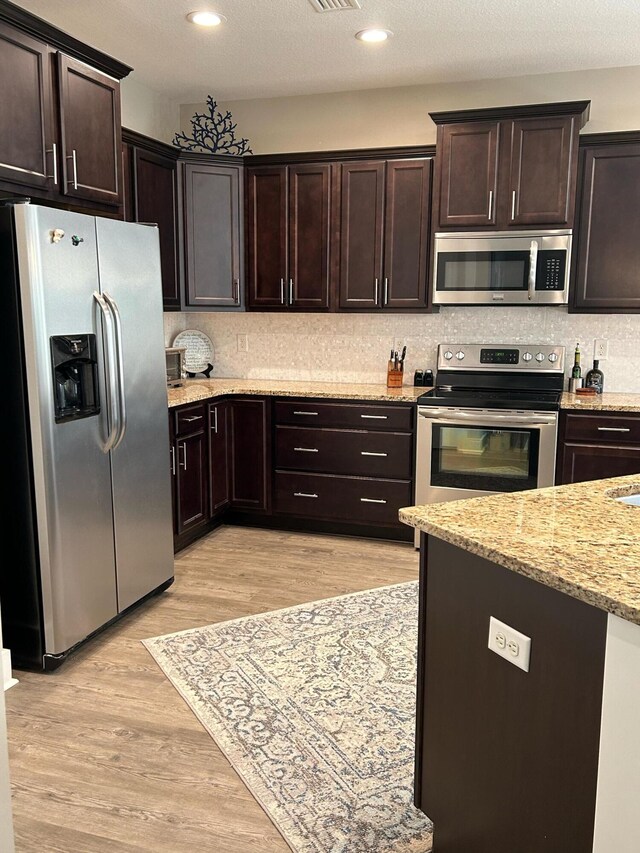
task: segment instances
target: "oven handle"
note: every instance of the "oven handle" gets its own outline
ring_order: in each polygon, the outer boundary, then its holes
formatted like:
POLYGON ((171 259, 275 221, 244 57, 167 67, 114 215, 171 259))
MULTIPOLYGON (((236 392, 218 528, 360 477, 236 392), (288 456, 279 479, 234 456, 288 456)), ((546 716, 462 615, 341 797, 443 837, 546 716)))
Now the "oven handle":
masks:
POLYGON ((556 423, 557 418, 555 413, 546 414, 536 413, 533 419, 530 415, 487 414, 479 411, 450 411, 425 408, 420 408, 417 413, 421 417, 448 424, 458 424, 462 421, 475 421, 474 425, 497 424, 505 426, 512 425, 524 425, 534 427, 552 425, 556 423))

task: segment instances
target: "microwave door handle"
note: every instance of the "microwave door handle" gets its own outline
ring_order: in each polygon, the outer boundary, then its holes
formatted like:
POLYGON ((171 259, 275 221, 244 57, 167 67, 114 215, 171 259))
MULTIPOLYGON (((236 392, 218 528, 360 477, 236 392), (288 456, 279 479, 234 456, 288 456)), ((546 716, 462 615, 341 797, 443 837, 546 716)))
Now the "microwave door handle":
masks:
POLYGON ((108 293, 104 292, 103 296, 113 316, 116 346, 115 348, 117 369, 116 375, 117 379, 118 408, 119 414, 119 429, 117 437, 113 447, 114 451, 120 445, 125 435, 127 426, 124 369, 121 316, 116 302, 108 293))
POLYGON ((118 393, 115 379, 117 371, 115 352, 116 347, 113 317, 109 307, 100 293, 95 290, 93 297, 101 312, 106 333, 103 337, 105 351, 105 381, 108 397, 108 417, 111 427, 105 443, 102 449, 106 455, 113 447, 120 430, 118 418, 118 393))
POLYGON ((533 300, 535 288, 537 272, 537 264, 539 244, 537 240, 532 240, 530 248, 530 257, 528 283, 528 299, 529 301, 533 300))

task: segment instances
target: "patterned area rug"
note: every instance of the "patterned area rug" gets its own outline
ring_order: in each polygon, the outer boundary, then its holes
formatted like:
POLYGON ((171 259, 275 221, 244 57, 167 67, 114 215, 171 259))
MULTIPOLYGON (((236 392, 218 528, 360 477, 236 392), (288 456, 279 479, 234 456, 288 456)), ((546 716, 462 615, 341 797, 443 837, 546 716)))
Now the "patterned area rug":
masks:
POLYGON ((412 805, 417 617, 417 582, 410 582, 189 630, 144 641, 154 658, 231 762, 292 849, 298 853, 428 853, 432 848, 431 822, 412 805))

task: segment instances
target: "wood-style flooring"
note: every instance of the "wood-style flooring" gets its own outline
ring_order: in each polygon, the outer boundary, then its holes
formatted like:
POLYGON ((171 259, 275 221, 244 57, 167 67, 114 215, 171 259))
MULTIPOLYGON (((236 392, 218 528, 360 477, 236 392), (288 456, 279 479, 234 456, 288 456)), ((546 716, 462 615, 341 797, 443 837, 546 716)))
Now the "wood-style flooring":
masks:
POLYGON ((145 638, 364 589, 416 579, 419 561, 412 545, 223 526, 176 556, 176 584, 94 639, 54 674, 19 673, 20 684, 6 692, 17 853, 287 853, 288 847, 217 747, 139 641, 145 638))

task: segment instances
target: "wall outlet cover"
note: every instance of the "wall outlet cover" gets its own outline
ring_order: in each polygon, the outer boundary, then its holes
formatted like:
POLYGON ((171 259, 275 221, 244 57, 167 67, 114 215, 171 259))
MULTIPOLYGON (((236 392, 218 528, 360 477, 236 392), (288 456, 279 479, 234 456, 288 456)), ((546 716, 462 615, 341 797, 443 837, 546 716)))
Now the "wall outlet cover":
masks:
POLYGON ((594 343, 594 359, 602 360, 608 358, 608 340, 602 340, 596 339, 594 343))
POLYGON ((248 352, 249 347, 248 344, 248 334, 237 334, 237 352, 248 352))
POLYGON ((527 672, 529 672, 531 648, 531 638, 527 636, 494 617, 490 617, 488 648, 492 651, 517 667, 527 672))

